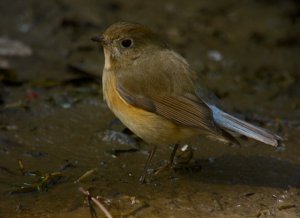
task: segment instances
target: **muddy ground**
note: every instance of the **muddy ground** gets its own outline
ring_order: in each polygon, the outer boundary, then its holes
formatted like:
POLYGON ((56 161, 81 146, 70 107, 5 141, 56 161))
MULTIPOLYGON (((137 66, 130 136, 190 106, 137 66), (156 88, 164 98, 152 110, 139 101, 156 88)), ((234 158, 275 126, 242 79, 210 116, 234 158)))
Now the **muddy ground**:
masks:
MULTIPOLYGON (((0 142, 0 217, 91 217, 87 201, 78 188, 89 189, 93 196, 101 196, 100 200, 115 217, 300 217, 300 52, 300 4, 297 0, 193 1, 95 1, 66 0, 58 1, 21 0, 15 1, 1 0, 0 5, 0 142), (150 147, 140 141, 118 133, 123 130, 118 124, 110 125, 115 118, 102 100, 101 85, 101 73, 103 66, 103 53, 90 39, 111 24, 120 20, 140 22, 159 32, 171 46, 185 57, 196 71, 203 75, 202 84, 216 93, 227 110, 242 118, 271 130, 287 138, 285 150, 278 150, 254 141, 243 141, 240 148, 231 147, 202 138, 191 144, 194 154, 189 166, 175 170, 164 171, 142 186, 138 181, 150 147), (108 131, 112 125, 113 131, 108 131)), ((153 168, 163 165, 168 159, 172 147, 160 147, 153 161, 153 168)), ((103 217, 102 211, 96 209, 99 217, 103 217)))

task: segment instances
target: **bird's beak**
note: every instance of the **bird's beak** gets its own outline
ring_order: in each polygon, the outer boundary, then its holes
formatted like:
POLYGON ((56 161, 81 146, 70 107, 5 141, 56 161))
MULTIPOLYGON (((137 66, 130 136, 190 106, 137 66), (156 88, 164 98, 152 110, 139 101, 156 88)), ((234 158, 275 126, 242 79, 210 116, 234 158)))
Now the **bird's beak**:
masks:
POLYGON ((95 36, 91 38, 92 41, 97 42, 99 42, 102 46, 104 43, 104 39, 102 35, 98 36, 95 36))

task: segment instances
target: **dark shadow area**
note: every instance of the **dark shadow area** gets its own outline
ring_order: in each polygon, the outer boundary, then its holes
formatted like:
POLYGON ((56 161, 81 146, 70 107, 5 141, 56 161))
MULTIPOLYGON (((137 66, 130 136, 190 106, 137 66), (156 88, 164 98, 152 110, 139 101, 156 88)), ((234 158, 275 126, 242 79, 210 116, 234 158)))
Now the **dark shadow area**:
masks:
MULTIPOLYGON (((196 161, 203 167, 198 171, 192 171, 192 179, 207 183, 212 183, 219 184, 217 183, 232 184, 243 185, 284 188, 293 187, 300 188, 300 165, 295 164, 285 160, 280 160, 278 159, 260 156, 252 156, 248 157, 242 156, 224 156, 214 160, 213 162, 209 162, 206 160, 200 160, 196 161)), ((177 173, 185 173, 187 172, 181 171, 177 173)))

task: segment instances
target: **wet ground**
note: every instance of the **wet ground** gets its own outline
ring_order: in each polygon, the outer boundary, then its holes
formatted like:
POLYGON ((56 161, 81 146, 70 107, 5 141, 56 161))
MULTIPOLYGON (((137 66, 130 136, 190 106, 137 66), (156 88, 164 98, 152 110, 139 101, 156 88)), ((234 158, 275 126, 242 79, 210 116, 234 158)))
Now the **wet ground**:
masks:
MULTIPOLYGON (((297 0, 232 1, 127 1, 37 1, 13 1, 1 0, 0 5, 0 191, 0 217, 91 217, 87 201, 78 188, 90 189, 92 196, 100 196, 100 200, 115 217, 300 217, 300 56, 300 4, 297 0), (215 92, 229 111, 240 117, 269 129, 287 138, 285 151, 281 151, 254 141, 243 141, 241 148, 234 148, 201 138, 191 145, 195 156, 188 167, 162 172, 149 183, 142 185, 138 182, 150 146, 118 133, 122 128, 114 124, 114 132, 107 130, 114 117, 102 100, 101 85, 101 73, 103 66, 103 53, 89 38, 98 34, 111 24, 120 20, 140 22, 159 32, 174 49, 182 54, 199 74, 203 74, 203 84, 215 92)), ((153 168, 163 165, 167 161, 172 148, 160 147, 154 159, 153 168)), ((102 212, 97 209, 98 217, 103 217, 102 212)))

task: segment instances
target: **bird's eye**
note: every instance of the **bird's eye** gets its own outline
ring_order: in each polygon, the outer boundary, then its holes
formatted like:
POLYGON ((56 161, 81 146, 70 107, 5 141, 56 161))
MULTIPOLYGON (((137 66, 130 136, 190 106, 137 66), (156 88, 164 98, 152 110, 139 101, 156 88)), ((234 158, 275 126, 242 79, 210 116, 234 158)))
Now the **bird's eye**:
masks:
POLYGON ((127 48, 131 47, 133 43, 131 39, 125 39, 121 41, 121 45, 125 48, 127 48))

